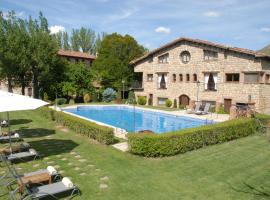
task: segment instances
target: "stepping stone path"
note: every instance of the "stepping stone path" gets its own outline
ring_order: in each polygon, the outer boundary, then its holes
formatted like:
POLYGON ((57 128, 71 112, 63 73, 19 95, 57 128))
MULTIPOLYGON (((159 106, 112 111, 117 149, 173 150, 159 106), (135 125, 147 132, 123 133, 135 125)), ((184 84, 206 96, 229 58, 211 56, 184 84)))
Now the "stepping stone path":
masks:
POLYGON ((110 177, 106 176, 99 179, 102 181, 108 181, 110 179, 108 178, 110 177))
POLYGON ((76 172, 77 171, 81 169, 79 167, 75 167, 76 172))
POLYGON ((76 155, 78 153, 74 152, 70 152, 71 155, 76 155))
POLYGON ((75 158, 81 158, 81 156, 80 155, 76 155, 75 158))
POLYGON ((86 175, 86 173, 82 173, 79 175, 84 176, 86 175))
POLYGON ((60 160, 65 161, 67 160, 67 158, 63 158, 60 160))
POLYGON ((112 145, 113 147, 124 152, 128 151, 128 143, 126 142, 121 142, 123 143, 119 143, 112 145))
POLYGON ((41 166, 38 164, 34 164, 33 167, 36 167, 34 168, 41 166))
POLYGON ((86 162, 88 160, 84 159, 80 159, 79 162, 86 162))
POLYGON ((103 183, 102 182, 99 186, 100 189, 104 189, 108 188, 108 185, 103 183))

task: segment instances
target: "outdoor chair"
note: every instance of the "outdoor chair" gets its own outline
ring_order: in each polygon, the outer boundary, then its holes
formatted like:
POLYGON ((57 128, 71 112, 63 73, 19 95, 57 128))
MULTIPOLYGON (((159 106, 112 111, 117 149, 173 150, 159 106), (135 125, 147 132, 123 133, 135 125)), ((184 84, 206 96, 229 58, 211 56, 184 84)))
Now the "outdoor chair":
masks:
MULTIPOLYGON (((20 199, 24 200, 33 199, 39 199, 48 198, 59 199, 58 195, 63 195, 68 196, 69 199, 73 199, 72 198, 77 195, 80 195, 80 191, 77 186, 76 186, 71 182, 69 178, 65 177, 60 181, 55 183, 35 187, 27 188, 27 194, 24 194, 20 199)), ((18 193, 19 188, 15 188, 17 189, 9 193, 10 199, 15 200, 17 200, 16 195, 17 191, 18 193)))
POLYGON ((0 153, 2 153, 6 155, 8 155, 12 153, 15 153, 27 151, 29 150, 30 146, 28 143, 19 143, 21 144, 12 145, 10 149, 10 146, 7 146, 1 149, 0 148, 0 153))
POLYGON ((20 177, 27 177, 40 174, 45 173, 47 173, 52 176, 52 180, 55 181, 60 180, 61 178, 61 176, 59 172, 57 172, 57 171, 54 167, 50 166, 49 166, 45 169, 43 169, 32 172, 26 173, 25 173, 20 177))
POLYGON ((30 150, 26 152, 22 152, 8 155, 7 158, 7 160, 13 163, 24 162, 30 160, 34 160, 40 157, 38 153, 33 149, 28 149, 30 150))
POLYGON ((8 127, 9 122, 7 120, 3 120, 0 122, 0 126, 3 127, 8 127))
POLYGON ((1 136, 0 139, 0 143, 5 143, 11 141, 9 140, 14 141, 16 142, 21 140, 20 135, 17 133, 13 134, 15 135, 9 136, 1 136))
POLYGON ((187 112, 189 114, 193 114, 199 112, 200 110, 201 104, 202 106, 201 102, 197 102, 194 110, 188 109, 187 112))
POLYGON ((195 114, 200 115, 204 115, 209 113, 209 111, 211 104, 210 103, 206 103, 203 111, 199 111, 195 112, 195 114))

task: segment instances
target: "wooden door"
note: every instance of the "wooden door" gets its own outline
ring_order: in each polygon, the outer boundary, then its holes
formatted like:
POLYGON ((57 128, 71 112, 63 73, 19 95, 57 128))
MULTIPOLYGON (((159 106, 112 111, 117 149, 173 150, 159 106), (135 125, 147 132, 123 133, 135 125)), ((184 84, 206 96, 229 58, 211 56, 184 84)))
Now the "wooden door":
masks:
POLYGON ((228 113, 230 113, 230 108, 232 104, 232 99, 224 99, 224 111, 228 113))
POLYGON ((188 106, 189 104, 189 100, 190 100, 188 96, 186 95, 181 95, 179 98, 179 104, 182 106, 188 106))

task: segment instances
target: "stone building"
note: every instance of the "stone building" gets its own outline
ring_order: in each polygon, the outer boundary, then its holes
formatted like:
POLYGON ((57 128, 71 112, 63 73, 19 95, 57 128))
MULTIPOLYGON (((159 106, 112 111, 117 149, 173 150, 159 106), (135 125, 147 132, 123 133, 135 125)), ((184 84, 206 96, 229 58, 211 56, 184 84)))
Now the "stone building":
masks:
POLYGON ((138 78, 136 83, 133 87, 136 97, 141 96, 145 96, 149 105, 164 105, 166 98, 177 102, 178 107, 188 106, 196 101, 209 102, 213 104, 224 104, 224 110, 229 111, 231 105, 240 105, 255 104, 256 110, 260 112, 270 112, 270 57, 257 52, 245 49, 225 46, 202 40, 186 38, 179 38, 152 51, 141 57, 131 61, 138 78))

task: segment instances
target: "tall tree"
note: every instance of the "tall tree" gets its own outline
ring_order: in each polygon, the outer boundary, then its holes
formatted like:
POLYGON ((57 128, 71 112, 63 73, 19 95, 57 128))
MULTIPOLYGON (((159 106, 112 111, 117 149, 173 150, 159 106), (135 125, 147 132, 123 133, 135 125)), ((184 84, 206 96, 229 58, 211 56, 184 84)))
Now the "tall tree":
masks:
POLYGON ((79 30, 74 29, 72 30, 71 41, 71 46, 73 51, 78 51, 80 50, 79 37, 79 30))
POLYGON ((140 45, 137 42, 134 38, 128 35, 123 36, 116 33, 112 34, 108 35, 102 40, 100 48, 98 57, 93 64, 93 69, 99 72, 101 76, 102 81, 101 82, 103 86, 108 87, 113 87, 116 89, 120 88, 122 84, 123 79, 128 86, 133 78, 133 68, 129 64, 131 60, 139 56, 143 55, 145 49, 140 45))
POLYGON ((70 50, 69 37, 67 32, 63 32, 63 43, 62 48, 65 50, 70 50))

